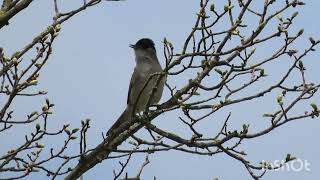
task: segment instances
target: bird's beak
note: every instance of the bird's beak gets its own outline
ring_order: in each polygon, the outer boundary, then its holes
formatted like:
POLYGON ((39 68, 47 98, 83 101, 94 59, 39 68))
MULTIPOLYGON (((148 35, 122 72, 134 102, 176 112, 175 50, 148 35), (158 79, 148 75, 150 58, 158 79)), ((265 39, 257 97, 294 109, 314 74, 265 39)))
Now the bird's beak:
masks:
POLYGON ((129 44, 129 48, 130 47, 134 49, 135 47, 135 45, 131 44, 129 44))

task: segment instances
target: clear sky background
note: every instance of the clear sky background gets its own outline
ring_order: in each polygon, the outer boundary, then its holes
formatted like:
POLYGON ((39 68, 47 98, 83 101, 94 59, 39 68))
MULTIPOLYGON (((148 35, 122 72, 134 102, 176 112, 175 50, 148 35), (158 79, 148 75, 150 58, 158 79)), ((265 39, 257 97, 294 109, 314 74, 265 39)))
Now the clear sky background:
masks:
MULTIPOLYGON (((161 63, 163 66, 162 46, 161 42, 165 36, 179 49, 194 23, 199 4, 198 0, 145 0, 133 1, 128 0, 121 2, 104 2, 81 13, 64 24, 58 38, 54 43, 53 55, 43 71, 39 80, 39 87, 49 91, 47 97, 56 105, 53 109, 55 113, 51 120, 52 128, 58 128, 64 123, 69 123, 75 126, 80 126, 80 120, 90 118, 92 127, 89 131, 89 144, 92 148, 101 141, 101 132, 105 132, 119 116, 126 106, 127 90, 133 68, 135 64, 133 51, 128 46, 143 37, 149 37, 155 41, 161 63)), ((283 159, 287 153, 291 153, 302 160, 306 160, 311 164, 309 173, 304 170, 299 172, 287 171, 269 172, 263 179, 270 180, 278 179, 305 180, 320 178, 319 134, 320 124, 320 119, 311 119, 288 124, 263 137, 246 141, 242 147, 249 154, 248 159, 256 163, 262 160, 270 160, 283 159)), ((241 163, 223 154, 211 157, 199 156, 178 152, 169 151, 152 154, 150 158, 151 162, 143 172, 142 179, 152 179, 155 175, 159 180, 182 179, 188 180, 201 179, 212 179, 216 177, 226 180, 233 179, 250 179, 249 175, 241 163)), ((2 29, 0 35, 0 47, 4 47, 6 54, 11 54, 20 49, 28 43, 48 25, 52 22, 52 17, 54 13, 53 1, 36 1, 27 9, 12 19, 9 26, 2 29)), ((310 35, 320 38, 318 17, 320 17, 320 1, 314 0, 308 0, 306 6, 302 8, 296 22, 296 27, 305 28, 304 41, 299 41, 298 48, 303 48, 309 43, 307 39, 310 35)), ((253 105, 245 104, 233 109, 236 117, 240 119, 248 118, 252 121, 263 121, 260 114, 273 104, 257 102, 253 105)), ((94 179, 112 179, 112 169, 118 167, 117 162, 107 162, 100 164, 85 174, 85 180, 94 179)), ((307 69, 307 77, 319 84, 320 50, 304 58, 307 69)), ((17 100, 14 105, 18 110, 17 117, 22 117, 33 108, 40 108, 45 97, 41 97, 36 100, 25 98, 17 100)), ((8 148, 22 140, 26 129, 20 126, 18 132, 12 132, 0 137, 1 147, 8 148), (10 141, 5 140, 10 137, 10 141)), ((169 116, 161 116, 157 118, 156 123, 163 127, 180 132, 180 127, 172 127, 177 118, 173 113, 169 116)), ((128 169, 129 175, 134 175, 142 163, 144 156, 136 156, 128 169)), ((64 9, 71 9, 77 7, 82 1, 62 2, 64 9)), ((31 177, 33 179, 43 179, 46 175, 42 173, 31 177)), ((46 144, 60 143, 59 139, 50 139, 46 144)), ((169 78, 169 82, 177 82, 179 87, 184 83, 169 78)), ((162 101, 168 100, 169 95, 166 90, 162 101)), ((220 0, 215 7, 224 8, 220 0)), ((241 127, 241 123, 234 122, 234 127, 241 127)), ((77 150, 76 143, 70 150, 77 150)), ((273 71, 281 71, 277 65, 273 71)), ((221 113, 221 118, 225 118, 225 113, 221 113)), ((315 100, 319 102, 319 94, 315 100)))

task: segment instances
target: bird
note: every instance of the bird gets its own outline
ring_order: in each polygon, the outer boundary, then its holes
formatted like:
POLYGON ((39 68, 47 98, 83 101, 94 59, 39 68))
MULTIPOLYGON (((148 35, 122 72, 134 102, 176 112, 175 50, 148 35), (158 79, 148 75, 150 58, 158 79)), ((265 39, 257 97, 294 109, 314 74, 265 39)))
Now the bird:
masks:
POLYGON ((149 105, 153 105, 159 102, 161 98, 163 91, 166 79, 165 75, 161 77, 160 81, 157 82, 159 75, 154 74, 164 72, 158 60, 155 45, 151 39, 147 38, 142 38, 134 44, 130 44, 129 47, 133 48, 135 56, 136 65, 132 74, 129 86, 127 100, 127 104, 126 108, 117 120, 111 127, 108 131, 107 136, 112 131, 117 128, 123 123, 131 120, 134 115, 146 109, 148 104, 148 100, 150 99, 149 105), (152 97, 150 97, 151 93, 155 87, 155 90, 152 97))

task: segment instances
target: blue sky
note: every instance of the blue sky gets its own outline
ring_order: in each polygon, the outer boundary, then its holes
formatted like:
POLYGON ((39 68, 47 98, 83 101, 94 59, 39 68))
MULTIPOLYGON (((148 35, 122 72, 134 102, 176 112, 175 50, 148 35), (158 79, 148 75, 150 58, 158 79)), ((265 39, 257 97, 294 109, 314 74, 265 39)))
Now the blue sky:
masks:
MULTIPOLYGON (((54 109, 55 113, 51 120, 52 129, 59 127, 64 123, 69 123, 75 126, 80 126, 80 120, 90 118, 92 127, 89 131, 89 144, 92 148, 101 141, 101 132, 106 131, 122 112, 126 105, 128 84, 135 64, 133 51, 127 46, 136 42, 139 38, 146 37, 152 38, 155 42, 162 65, 164 64, 161 47, 161 42, 165 36, 178 48, 184 41, 194 22, 199 4, 196 0, 191 1, 179 0, 174 1, 166 0, 157 1, 153 0, 128 1, 118 2, 104 2, 81 13, 63 25, 61 32, 54 45, 53 55, 40 76, 39 87, 49 91, 47 97, 56 105, 54 109)), ((319 146, 318 142, 320 121, 316 119, 312 120, 307 120, 290 123, 265 136, 245 142, 242 147, 249 154, 247 158, 256 163, 262 160, 270 160, 283 159, 289 152, 303 160, 310 162, 311 172, 304 171, 298 172, 288 171, 270 172, 263 178, 267 180, 280 179, 315 179, 320 176, 320 158, 317 154, 319 146)), ((249 179, 249 175, 242 164, 223 154, 211 157, 193 155, 184 153, 169 151, 149 155, 151 162, 145 169, 141 179, 152 179, 154 175, 159 179, 212 179, 216 177, 220 179, 249 179)), ((4 47, 7 54, 11 54, 30 42, 32 38, 52 22, 53 9, 51 1, 35 1, 30 8, 12 19, 9 26, 2 29, 0 35, 0 47, 4 47)), ((310 0, 300 11, 295 28, 301 27, 305 29, 304 40, 299 41, 298 48, 304 48, 308 42, 307 38, 311 35, 320 38, 318 18, 319 14, 320 1, 310 0)), ((258 120, 262 122, 261 113, 267 109, 272 109, 273 104, 254 102, 256 104, 245 104, 232 108, 234 115, 240 119, 246 119, 254 124, 258 120)), ((103 162, 84 175, 85 179, 110 179, 114 168, 118 166, 116 162, 103 162)), ((317 51, 304 59, 307 70, 307 77, 318 83, 320 75, 318 68, 320 67, 319 52, 317 51)), ((40 97, 35 100, 24 98, 15 101, 14 107, 18 109, 17 116, 21 117, 34 108, 41 107, 44 97, 40 97)), ((183 128, 174 126, 177 121, 176 115, 172 113, 167 116, 157 117, 156 124, 174 131, 183 133, 183 128)), ((12 143, 1 138, 11 137, 17 144, 23 137, 24 127, 19 127, 19 133, 14 137, 10 134, 0 137, 1 147, 11 147, 12 143)), ((128 171, 130 175, 134 175, 142 163, 144 156, 138 155, 133 158, 128 171)), ((71 9, 80 5, 72 1, 63 5, 65 9, 71 9)), ((169 78, 169 81, 181 86, 184 82, 169 78)), ((44 143, 49 144, 60 143, 57 138, 44 143)), ((36 174, 32 179, 43 179, 44 174, 36 174)), ((226 112, 220 112, 216 118, 220 119, 225 117, 226 112)), ((281 71, 280 67, 272 67, 270 74, 277 71, 281 71)), ((233 122, 233 127, 241 127, 241 122, 233 122)), ((161 101, 168 99, 169 95, 166 91, 161 101)), ((223 8, 221 1, 215 7, 223 8)), ((71 151, 78 149, 72 146, 71 151)), ((320 95, 316 95, 318 103, 320 95)))

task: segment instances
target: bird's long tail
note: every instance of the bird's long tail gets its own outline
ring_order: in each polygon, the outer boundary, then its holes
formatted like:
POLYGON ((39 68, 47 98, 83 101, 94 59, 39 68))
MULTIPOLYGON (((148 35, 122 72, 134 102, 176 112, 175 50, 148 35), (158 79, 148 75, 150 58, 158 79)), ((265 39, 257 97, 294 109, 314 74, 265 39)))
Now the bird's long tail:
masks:
POLYGON ((110 132, 117 128, 123 123, 130 120, 129 117, 130 117, 130 113, 128 109, 126 108, 117 120, 111 127, 108 131, 107 134, 108 136, 110 133, 110 132))

